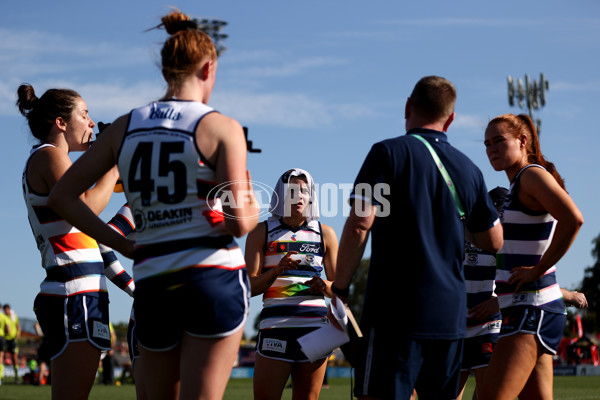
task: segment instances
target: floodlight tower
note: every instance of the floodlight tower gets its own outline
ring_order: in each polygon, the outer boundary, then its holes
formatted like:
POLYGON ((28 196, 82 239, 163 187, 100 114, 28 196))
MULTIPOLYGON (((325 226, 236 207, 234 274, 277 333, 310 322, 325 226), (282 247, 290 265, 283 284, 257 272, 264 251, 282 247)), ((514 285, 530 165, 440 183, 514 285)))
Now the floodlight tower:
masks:
POLYGON ((517 81, 516 87, 512 76, 507 76, 509 105, 514 107, 516 99, 520 108, 524 108, 524 100, 526 101, 526 105, 531 119, 536 122, 536 128, 539 135, 541 127, 541 119, 534 119, 533 110, 545 106, 546 100, 546 91, 549 90, 549 82, 545 79, 545 75, 541 72, 539 81, 534 80, 530 81, 529 75, 525 74, 525 83, 520 77, 517 81))
MULTIPOLYGON (((193 20, 197 25, 199 30, 203 31, 212 38, 218 57, 227 49, 221 42, 228 37, 228 35, 220 32, 222 28, 227 25, 227 22, 221 20, 204 18, 200 20, 195 18, 193 20)), ((244 126, 243 129, 246 140, 248 152, 255 153, 260 153, 263 150, 253 147, 253 142, 248 139, 248 128, 244 126)))
POLYGON ((226 47, 222 45, 221 41, 227 38, 229 36, 227 34, 221 33, 221 30, 228 22, 216 19, 193 19, 198 25, 198 29, 206 33, 212 38, 217 52, 217 56, 220 56, 226 49, 226 47))

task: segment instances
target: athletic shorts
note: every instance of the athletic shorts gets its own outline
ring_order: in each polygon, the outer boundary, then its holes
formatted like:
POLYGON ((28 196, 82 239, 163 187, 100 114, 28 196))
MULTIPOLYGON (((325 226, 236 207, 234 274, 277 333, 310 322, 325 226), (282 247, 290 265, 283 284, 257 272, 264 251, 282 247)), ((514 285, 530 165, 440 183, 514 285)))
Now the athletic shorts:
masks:
POLYGON ((16 340, 14 339, 9 339, 11 340, 6 340, 3 348, 6 353, 15 354, 17 353, 17 347, 16 340))
POLYGON ((149 350, 156 351, 164 351, 174 348, 181 342, 184 332, 197 338, 218 338, 228 336, 243 328, 249 311, 249 302, 250 288, 246 268, 231 270, 216 268, 191 268, 165 276, 147 278, 137 282, 134 297, 135 321, 135 334, 140 345, 149 350))
POLYGON ((6 346, 6 339, 4 337, 0 337, 0 351, 4 351, 4 350, 6 346))
POLYGON ((41 328, 48 342, 48 353, 51 360, 59 356, 67 347, 69 343, 74 342, 88 341, 94 346, 103 351, 111 350, 111 340, 109 326, 109 304, 108 299, 80 294, 67 297, 57 297, 38 294, 34 303, 34 311, 41 328))
POLYGON ((49 347, 48 340, 47 336, 43 336, 37 352, 37 359, 38 363, 45 362, 43 363, 49 364, 51 360, 50 348, 49 347))
POLYGON ((467 327, 467 336, 473 331, 478 336, 466 337, 464 342, 461 371, 466 372, 479 368, 488 366, 489 362, 498 339, 501 325, 501 320, 487 322, 475 327, 467 327))
POLYGON ((133 368, 135 360, 140 357, 138 343, 136 335, 136 322, 134 318, 130 318, 128 326, 127 337, 128 349, 132 367, 133 368))
POLYGON ((360 341, 357 353, 355 395, 359 397, 364 396, 371 396, 384 399, 409 399, 415 388, 420 398, 426 399, 430 398, 453 399, 457 396, 459 383, 461 360, 463 349, 463 339, 451 340, 428 340, 399 337, 397 330, 389 327, 363 329, 364 338, 360 341))
MULTIPOLYGON (((317 327, 309 327, 307 328, 275 328, 259 330, 257 340, 256 353, 264 357, 289 362, 310 362, 306 355, 302 351, 297 339, 319 328, 317 327)), ((328 357, 328 355, 323 357, 328 357)))
POLYGON ((566 321, 566 314, 561 314, 548 312, 537 308, 529 307, 511 307, 502 310, 503 321, 500 334, 500 338, 518 333, 534 334, 547 352, 552 354, 556 354, 559 344, 562 338, 566 321))

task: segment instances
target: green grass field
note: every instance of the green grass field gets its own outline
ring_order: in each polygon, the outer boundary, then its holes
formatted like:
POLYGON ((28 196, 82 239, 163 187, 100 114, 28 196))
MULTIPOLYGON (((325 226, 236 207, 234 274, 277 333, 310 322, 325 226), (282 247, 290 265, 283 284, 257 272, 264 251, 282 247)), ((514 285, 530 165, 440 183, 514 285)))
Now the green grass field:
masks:
MULTIPOLYGON (((554 400, 600 400, 600 376, 581 376, 577 377, 569 376, 555 376, 554 395, 554 400)), ((27 400, 34 399, 39 400, 50 399, 50 387, 37 387, 29 385, 13 385, 10 380, 0 387, 0 400, 27 400)), ((135 390, 133 384, 127 384, 122 386, 111 386, 95 385, 89 398, 93 400, 101 400, 105 399, 116 400, 135 399, 135 390)), ((350 398, 350 379, 344 378, 330 378, 330 389, 322 389, 320 400, 346 400, 350 398)), ((252 379, 230 379, 224 399, 231 400, 252 400, 252 379)), ((464 398, 470 400, 473 392, 473 382, 471 378, 468 383, 464 398)), ((291 399, 291 389, 285 389, 282 399, 291 399)))

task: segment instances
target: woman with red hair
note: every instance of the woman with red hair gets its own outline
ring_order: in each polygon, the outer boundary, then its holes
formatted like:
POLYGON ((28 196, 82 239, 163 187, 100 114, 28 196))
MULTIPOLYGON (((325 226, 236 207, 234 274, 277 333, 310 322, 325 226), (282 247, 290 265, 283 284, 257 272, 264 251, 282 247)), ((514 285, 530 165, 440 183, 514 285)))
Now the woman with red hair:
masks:
POLYGON ((152 399, 197 398, 222 398, 239 348, 249 308, 250 287, 243 255, 233 238, 245 235, 257 225, 258 212, 246 168, 246 144, 243 130, 238 122, 217 112, 207 105, 215 83, 217 55, 211 38, 199 29, 198 24, 180 11, 174 11, 163 17, 160 26, 170 35, 162 47, 162 72, 168 86, 164 98, 138 108, 119 118, 107 128, 94 146, 76 162, 78 166, 67 173, 52 193, 49 201, 66 218, 99 241, 134 259, 136 336, 141 356, 135 367, 141 367, 147 395, 152 399), (116 163, 128 202, 135 220, 136 230, 135 244, 100 222, 79 199, 79 194, 116 163), (228 203, 220 201, 218 190, 227 190, 228 203), (165 314, 170 316, 168 327, 158 322, 165 314))
POLYGON ((505 114, 495 118, 489 123, 485 133, 486 152, 493 168, 497 171, 505 171, 510 183, 510 190, 501 212, 501 219, 504 232, 504 245, 497 255, 496 270, 496 289, 503 319, 500 336, 489 365, 481 392, 477 392, 480 400, 497 399, 552 399, 553 370, 552 355, 556 353, 566 321, 565 303, 555 275, 556 264, 565 254, 573 242, 583 222, 581 213, 565 189, 564 183, 553 164, 545 159, 540 149, 539 138, 532 120, 526 115, 505 114))

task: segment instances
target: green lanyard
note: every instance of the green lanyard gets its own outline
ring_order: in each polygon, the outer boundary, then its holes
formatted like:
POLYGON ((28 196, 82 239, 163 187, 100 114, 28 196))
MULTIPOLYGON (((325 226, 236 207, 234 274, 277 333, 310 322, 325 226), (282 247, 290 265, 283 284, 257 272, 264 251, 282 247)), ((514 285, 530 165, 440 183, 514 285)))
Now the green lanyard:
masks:
POLYGON ((416 134, 410 134, 422 142, 423 142, 428 149, 438 168, 438 169, 445 180, 453 198, 458 210, 459 215, 461 220, 465 220, 465 212, 457 192, 454 184, 449 174, 445 168, 439 157, 429 142, 421 136, 416 134))

